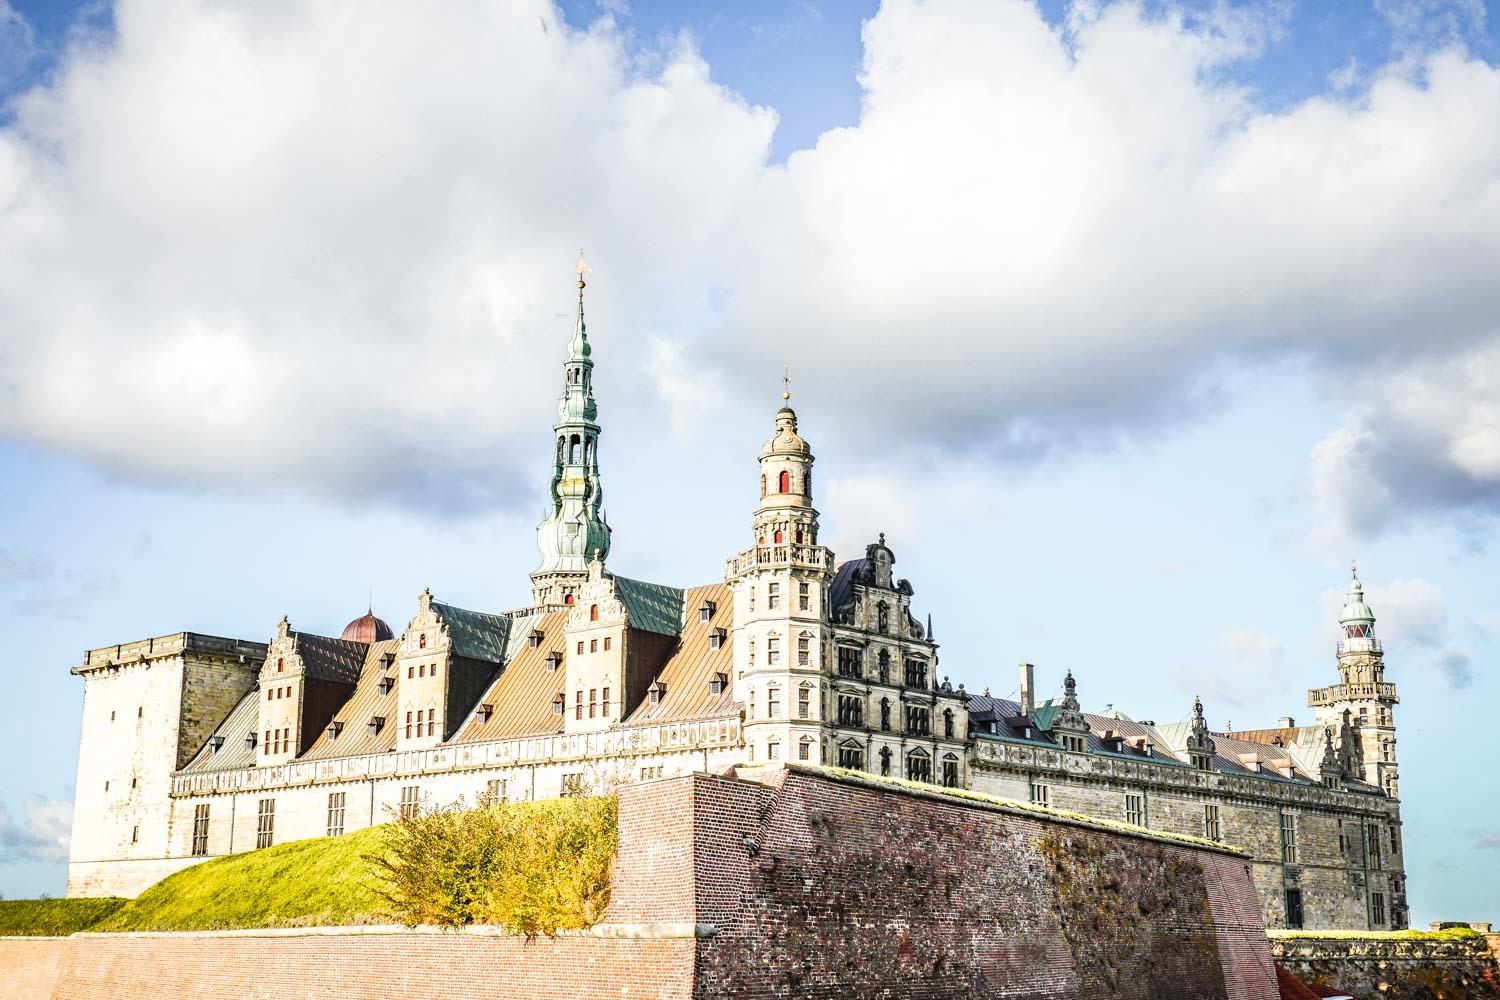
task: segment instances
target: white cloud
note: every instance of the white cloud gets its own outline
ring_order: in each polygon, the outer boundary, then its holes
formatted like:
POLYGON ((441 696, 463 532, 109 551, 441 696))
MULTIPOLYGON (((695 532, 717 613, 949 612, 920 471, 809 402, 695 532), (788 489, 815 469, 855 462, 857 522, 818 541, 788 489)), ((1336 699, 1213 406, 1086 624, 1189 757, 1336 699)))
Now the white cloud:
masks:
POLYGON ((0 804, 0 864, 24 861, 59 862, 67 861, 72 819, 72 802, 67 800, 48 800, 39 798, 26 801, 24 808, 24 822, 18 824, 4 806, 0 804))
POLYGON ((1252 628, 1240 627, 1226 630, 1217 637, 1211 667, 1205 669, 1204 664, 1179 664, 1173 671, 1173 682, 1179 690, 1201 696, 1210 714, 1229 708, 1259 708, 1267 697, 1278 694, 1282 685, 1283 646, 1280 639, 1252 628))
POLYGON ((1500 635, 1500 609, 1482 611, 1475 614, 1474 621, 1476 628, 1486 636, 1493 636, 1500 635))
POLYGON ((873 474, 831 477, 826 481, 823 522, 834 528, 820 540, 843 558, 855 558, 863 555, 866 547, 883 533, 899 561, 901 549, 915 545, 921 538, 921 513, 926 504, 908 485, 895 477, 873 474))
MULTIPOLYGON (((1032 5, 970 0, 890 0, 865 24, 862 117, 774 167, 765 163, 776 116, 723 90, 690 47, 643 53, 606 18, 587 33, 568 29, 547 4, 298 6, 119 3, 112 40, 81 44, 0 135, 0 354, 5 359, 0 434, 65 450, 131 475, 384 498, 426 507, 503 504, 530 481, 538 416, 549 412, 570 320, 567 265, 581 242, 597 267, 589 297, 601 365, 639 357, 664 388, 687 369, 742 395, 772 359, 791 358, 809 392, 856 386, 862 401, 836 417, 889 446, 1032 458, 1191 412, 1261 358, 1310 357, 1352 398, 1369 391, 1372 370, 1402 373, 1428 392, 1496 335, 1500 215, 1500 71, 1457 50, 1366 71, 1365 84, 1270 113, 1218 71, 1265 48, 1284 22, 1284 4, 1233 10, 1234 16, 1147 15, 1131 4, 1079 5, 1063 28, 1049 26, 1032 5)), ((1397 424, 1370 417, 1325 451, 1327 502, 1361 504, 1368 524, 1411 498, 1389 467, 1397 424)), ((1488 497, 1497 492, 1481 378, 1444 455, 1488 497)))
MULTIPOLYGON (((1442 642, 1448 624, 1449 604, 1441 588, 1430 581, 1420 578, 1394 580, 1381 584, 1366 585, 1365 592, 1366 600, 1376 615, 1378 633, 1385 643, 1398 645, 1409 643, 1424 646, 1435 646, 1442 642)), ((1333 591, 1325 600, 1333 612, 1329 620, 1336 622, 1346 596, 1345 591, 1333 591)))

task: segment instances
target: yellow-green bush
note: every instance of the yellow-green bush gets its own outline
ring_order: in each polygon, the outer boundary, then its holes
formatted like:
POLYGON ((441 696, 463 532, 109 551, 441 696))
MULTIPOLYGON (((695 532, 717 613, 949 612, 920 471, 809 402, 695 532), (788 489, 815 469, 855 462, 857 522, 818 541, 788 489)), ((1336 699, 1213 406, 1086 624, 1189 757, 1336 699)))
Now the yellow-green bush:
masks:
POLYGON ((408 924, 454 925, 494 924, 529 935, 589 927, 601 919, 610 898, 610 869, 617 846, 617 803, 613 797, 573 798, 506 805, 485 801, 477 808, 449 807, 423 810, 384 827, 383 851, 367 857, 386 882, 380 894, 397 918, 408 924))

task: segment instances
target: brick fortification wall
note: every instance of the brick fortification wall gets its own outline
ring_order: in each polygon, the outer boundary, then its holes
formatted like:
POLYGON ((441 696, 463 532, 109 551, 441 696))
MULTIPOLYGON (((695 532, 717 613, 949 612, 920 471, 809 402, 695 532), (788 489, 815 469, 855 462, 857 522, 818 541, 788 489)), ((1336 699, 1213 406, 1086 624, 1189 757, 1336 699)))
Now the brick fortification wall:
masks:
POLYGON ((1445 941, 1344 938, 1279 938, 1270 942, 1274 959, 1305 982, 1332 986, 1363 1000, 1500 1000, 1500 957, 1491 949, 1495 946, 1483 937, 1445 941))
POLYGON ((1027 810, 795 767, 743 769, 742 778, 696 775, 624 787, 620 793, 620 849, 607 921, 592 932, 531 940, 486 932, 450 933, 373 928, 141 935, 78 935, 64 939, 0 939, 0 967, 19 996, 145 998, 186 995, 210 1000, 265 995, 309 997, 648 997, 658 1000, 719 997, 936 998, 961 997, 1275 1000, 1274 972, 1246 859, 1238 854, 1036 815, 1027 810))

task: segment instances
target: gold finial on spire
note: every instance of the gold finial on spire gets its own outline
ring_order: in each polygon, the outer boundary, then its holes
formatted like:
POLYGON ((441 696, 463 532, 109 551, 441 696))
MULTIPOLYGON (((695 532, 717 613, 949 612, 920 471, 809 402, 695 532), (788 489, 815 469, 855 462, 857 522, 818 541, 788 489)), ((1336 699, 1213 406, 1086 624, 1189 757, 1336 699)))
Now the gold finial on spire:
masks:
POLYGON ((1351 559, 1351 578, 1357 579, 1357 560, 1351 559))
POLYGON ((789 363, 784 363, 784 369, 783 380, 784 390, 782 394, 783 401, 788 401, 791 397, 789 389, 790 382, 789 371, 789 363))
POLYGON ((576 270, 578 277, 578 287, 581 291, 585 286, 585 276, 592 273, 592 269, 586 264, 585 260, 584 251, 580 248, 576 270))

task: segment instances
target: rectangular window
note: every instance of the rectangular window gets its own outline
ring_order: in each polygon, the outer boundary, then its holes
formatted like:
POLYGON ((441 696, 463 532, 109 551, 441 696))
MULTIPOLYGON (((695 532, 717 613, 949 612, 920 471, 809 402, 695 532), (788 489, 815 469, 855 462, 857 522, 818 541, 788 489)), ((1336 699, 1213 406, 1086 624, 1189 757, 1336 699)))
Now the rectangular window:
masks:
POLYGON ((799 743, 798 752, 798 759, 805 761, 810 759, 810 754, 811 740, 805 738, 799 743))
POLYGON ((591 639, 589 642, 590 652, 598 652, 598 639, 591 639))
POLYGON ((925 661, 908 658, 905 662, 905 682, 907 687, 922 688, 927 688, 926 675, 926 665, 925 661))
POLYGON ((942 783, 944 787, 955 788, 959 786, 959 767, 957 759, 950 756, 944 759, 942 766, 942 783))
POLYGON ((803 720, 810 718, 810 688, 805 686, 798 690, 798 718, 803 720))
POLYGON ((1221 837, 1219 806, 1215 804, 1206 804, 1204 808, 1204 837, 1210 840, 1219 841, 1221 837))
POLYGON ((772 582, 768 584, 767 601, 767 605, 768 609, 780 609, 780 583, 772 582))
POLYGON ((1385 897, 1382 892, 1373 892, 1371 897, 1372 905, 1372 923, 1378 927, 1386 924, 1385 897))
POLYGON ((427 709, 427 735, 430 736, 434 735, 435 731, 435 709, 427 709))
POLYGON ((863 725, 863 697, 859 695, 852 695, 840 694, 838 698, 837 715, 839 725, 858 727, 863 725))
POLYGON ((1390 850, 1393 855, 1398 854, 1400 849, 1399 845, 1398 832, 1397 827, 1393 825, 1389 828, 1390 850))
POLYGON ((1139 793, 1127 793, 1125 797, 1125 819, 1127 823, 1139 826, 1145 826, 1146 822, 1145 811, 1145 802, 1144 795, 1139 793))
POLYGON ((864 770, 864 749, 856 744, 840 745, 838 753, 838 763, 840 767, 855 770, 864 770))
POLYGON ((592 719, 596 716, 597 702, 597 689, 589 689, 588 710, 588 717, 592 719))
POLYGON ((420 793, 419 786, 402 786, 400 801, 400 810, 399 814, 402 819, 414 818, 418 815, 420 807, 420 793))
POLYGON ((575 697, 575 720, 582 720, 583 716, 583 691, 581 688, 577 690, 575 697))
POLYGON ((192 843, 192 855, 200 857, 207 855, 209 821, 210 813, 210 805, 206 803, 195 805, 192 843))
POLYGON ((906 731, 909 735, 924 736, 930 735, 930 711, 927 707, 907 705, 906 710, 906 731))
POLYGON ((837 668, 839 676, 853 678, 862 678, 862 651, 858 648, 839 646, 837 650, 837 668))
POLYGON ((328 836, 338 836, 344 834, 346 793, 342 792, 329 793, 328 799, 326 828, 328 836))
POLYGON ((1293 813, 1283 811, 1280 815, 1281 849, 1283 864, 1297 864, 1297 843, 1295 817, 1293 813))
POLYGON ((1287 928, 1298 929, 1304 927, 1304 915, 1302 893, 1299 888, 1286 888, 1285 893, 1286 917, 1287 928))
POLYGON ((777 741, 769 741, 767 744, 767 760, 777 760, 781 759, 781 744, 777 741))
POLYGON ((810 639, 805 637, 798 637, 798 665, 805 666, 810 665, 810 639))
POLYGON ((1381 840, 1378 826, 1371 824, 1366 827, 1366 832, 1369 844, 1368 853, 1370 869, 1379 870, 1382 866, 1381 840))
POLYGON ((768 718, 773 719, 777 719, 781 717, 781 709, 780 692, 779 688, 773 686, 767 689, 767 704, 768 718))
POLYGON ((780 662, 780 639, 773 637, 767 639, 767 665, 778 665, 780 662))
POLYGON ((606 687, 602 689, 601 706, 601 713, 603 717, 609 717, 610 713, 610 688, 606 687))
POLYGON ((806 611, 810 609, 810 587, 808 583, 804 582, 799 583, 799 610, 806 611))
POLYGON ((407 711, 405 719, 405 738, 409 739, 412 738, 412 719, 413 715, 412 711, 407 711))
POLYGON ((756 608, 756 602, 755 589, 752 583, 748 591, 748 610, 753 612, 756 608))
POLYGON ((582 772, 563 773, 560 794, 564 797, 572 797, 584 795, 584 776, 582 772))
POLYGON ((507 783, 505 779, 491 779, 487 781, 486 790, 486 796, 493 802, 502 802, 507 801, 507 783))
POLYGON ((1049 786, 1037 778, 1033 776, 1029 782, 1029 797, 1031 803, 1042 806, 1049 806, 1050 792, 1049 786))
POLYGON ((272 845, 274 838, 274 821, 275 799, 260 799, 258 805, 257 832, 256 845, 257 849, 268 847, 272 845))
POLYGON ((611 648, 611 637, 605 637, 603 641, 603 649, 608 652, 611 648))
POLYGON ((584 642, 581 640, 579 640, 576 645, 576 652, 581 655, 584 651, 584 642))

